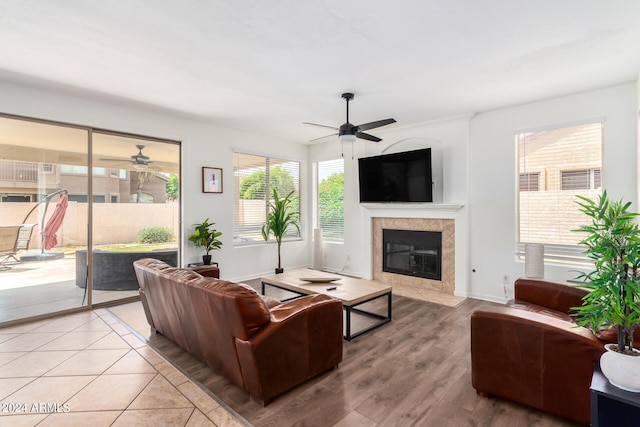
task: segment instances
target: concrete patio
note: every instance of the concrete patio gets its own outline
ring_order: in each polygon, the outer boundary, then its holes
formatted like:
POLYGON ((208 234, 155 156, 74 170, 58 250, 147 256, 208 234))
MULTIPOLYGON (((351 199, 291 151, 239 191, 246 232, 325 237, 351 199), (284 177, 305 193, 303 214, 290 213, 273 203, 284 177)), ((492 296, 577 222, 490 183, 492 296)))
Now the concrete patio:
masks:
MULTIPOLYGON (((86 305, 85 290, 76 286, 76 263, 75 252, 58 259, 40 261, 12 262, 8 264, 11 268, 5 271, 0 271, 0 323, 79 307, 86 305)), ((128 291, 93 291, 93 304, 106 302, 139 295, 136 290, 128 291)))

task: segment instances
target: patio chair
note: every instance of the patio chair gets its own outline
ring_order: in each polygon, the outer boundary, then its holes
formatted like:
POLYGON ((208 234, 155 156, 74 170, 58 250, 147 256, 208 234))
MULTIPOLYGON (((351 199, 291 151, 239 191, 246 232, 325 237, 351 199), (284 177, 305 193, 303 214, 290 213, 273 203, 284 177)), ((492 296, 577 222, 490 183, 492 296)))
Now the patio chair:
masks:
POLYGON ((21 262, 17 256, 17 252, 21 250, 28 250, 34 227, 38 224, 22 224, 18 236, 14 253, 10 255, 16 262, 21 262))
POLYGON ((15 254, 19 233, 22 226, 4 226, 0 228, 0 271, 7 270, 11 268, 7 263, 13 256, 15 254))

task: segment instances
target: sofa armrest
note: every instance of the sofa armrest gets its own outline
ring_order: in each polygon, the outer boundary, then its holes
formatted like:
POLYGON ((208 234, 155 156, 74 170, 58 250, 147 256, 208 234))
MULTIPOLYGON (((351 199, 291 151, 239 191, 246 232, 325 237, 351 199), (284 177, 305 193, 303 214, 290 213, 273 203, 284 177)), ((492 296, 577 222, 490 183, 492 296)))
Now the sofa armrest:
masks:
POLYGON ((567 314, 573 311, 572 307, 582 306, 582 299, 589 291, 576 287, 564 282, 555 281, 544 279, 534 279, 520 278, 515 281, 514 287, 515 289, 515 298, 516 302, 526 302, 534 304, 567 314))
POLYGON ((149 307, 149 303, 145 292, 142 288, 139 288, 139 293, 145 316, 149 325, 150 325, 151 329, 152 332, 155 333, 156 329, 151 312, 149 307))
POLYGON ((343 316, 342 302, 326 295, 309 295, 281 305, 271 310, 271 322, 246 341, 236 337, 236 347, 246 387, 253 396, 265 402, 314 376, 337 366, 342 361, 343 330, 342 323, 343 316))
POLYGON ((471 317, 471 336, 472 384, 477 391, 510 399, 538 409, 573 419, 587 424, 590 418, 589 389, 594 365, 604 351, 603 344, 587 329, 566 321, 535 312, 506 307, 485 307, 474 312, 471 317))

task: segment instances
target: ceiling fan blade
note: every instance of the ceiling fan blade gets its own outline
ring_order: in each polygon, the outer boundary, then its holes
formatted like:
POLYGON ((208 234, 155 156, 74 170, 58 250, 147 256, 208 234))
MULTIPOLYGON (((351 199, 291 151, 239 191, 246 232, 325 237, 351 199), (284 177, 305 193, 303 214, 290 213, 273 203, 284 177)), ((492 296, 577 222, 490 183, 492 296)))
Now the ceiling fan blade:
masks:
POLYGON ((169 166, 177 166, 177 162, 173 162, 157 161, 153 161, 149 160, 151 161, 145 162, 150 165, 152 164, 156 165, 169 166))
POLYGON ((313 142, 327 138, 331 137, 335 137, 338 136, 338 133, 333 134, 327 135, 320 137, 309 140, 309 142, 313 142))
POLYGON ((326 128, 335 130, 339 130, 338 128, 331 126, 330 126, 319 124, 307 122, 303 122, 303 124, 308 125, 316 126, 326 128))
POLYGON ((121 162, 130 163, 130 160, 126 159, 110 158, 100 158, 99 160, 103 161, 116 162, 121 162))
POLYGON ((357 126, 361 131, 375 128, 383 126, 397 122, 396 121, 396 120, 392 118, 381 120, 380 120, 363 124, 357 126))
POLYGON ((357 138, 365 139, 371 141, 375 142, 379 142, 383 140, 375 136, 365 133, 361 132, 357 132, 356 135, 357 138))

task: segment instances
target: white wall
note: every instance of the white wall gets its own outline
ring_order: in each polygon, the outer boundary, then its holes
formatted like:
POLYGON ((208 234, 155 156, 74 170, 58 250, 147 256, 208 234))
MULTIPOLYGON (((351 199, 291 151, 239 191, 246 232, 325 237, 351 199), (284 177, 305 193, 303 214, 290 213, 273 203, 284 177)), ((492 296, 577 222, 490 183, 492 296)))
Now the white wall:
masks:
MULTIPOLYGON (((613 198, 623 197, 637 205, 638 195, 637 157, 638 105, 640 90, 634 83, 483 113, 476 116, 428 123, 413 127, 401 128, 399 124, 377 130, 376 134, 384 139, 378 144, 360 141, 345 147, 345 244, 325 244, 324 267, 367 277, 371 274, 371 258, 363 245, 370 241, 370 230, 366 225, 370 215, 358 204, 357 157, 379 154, 398 141, 415 138, 441 141, 443 169, 443 204, 464 204, 457 216, 456 245, 463 255, 461 265, 456 265, 456 294, 504 302, 502 278, 506 273, 511 278, 506 297, 512 297, 512 281, 523 274, 524 266, 515 260, 515 152, 514 133, 519 130, 573 122, 593 118, 605 118, 605 133, 603 183, 613 198)), ((336 142, 308 146, 266 138, 261 135, 226 129, 197 121, 100 102, 95 102, 72 96, 0 82, 0 112, 34 117, 182 141, 183 170, 182 174, 184 263, 198 260, 202 252, 187 241, 185 236, 191 229, 191 225, 209 216, 223 233, 224 250, 214 253, 214 260, 220 262, 223 278, 237 281, 272 272, 276 262, 276 245, 262 245, 234 248, 232 241, 232 166, 233 149, 261 153, 304 161, 326 160, 340 156, 341 146, 336 142), (201 166, 220 167, 224 169, 224 194, 201 194, 201 166)), ((284 267, 290 268, 312 264, 311 220, 305 223, 305 240, 283 244, 284 267)), ((546 265, 547 277, 563 280, 575 277, 570 268, 546 265)), ((303 199, 304 217, 311 219, 312 198, 303 199)), ((311 172, 305 169, 305 189, 311 194, 311 172)))
MULTIPOLYGON (((186 238, 193 224, 209 217, 222 233, 223 249, 213 253, 213 260, 219 262, 223 278, 241 280, 272 272, 277 262, 275 244, 233 248, 233 210, 232 205, 233 149, 272 155, 306 162, 308 149, 305 145, 284 142, 266 138, 262 135, 225 129, 200 122, 106 103, 89 101, 82 98, 0 82, 0 112, 95 127, 156 137, 182 141, 182 189, 183 215, 182 236, 184 251, 182 256, 184 264, 200 260, 202 250, 193 246, 186 238), (201 193, 201 166, 223 168, 223 194, 201 193), (269 147, 267 153, 264 147, 269 147)), ((303 241, 283 244, 283 267, 290 268, 307 265, 308 238, 303 241)))
MULTIPOLYGON (((603 185, 613 199, 625 198, 637 207, 637 126, 638 96, 635 83, 618 86, 479 114, 471 120, 469 154, 469 198, 470 232, 469 239, 471 268, 476 271, 471 274, 471 296, 483 299, 502 301, 513 296, 513 281, 524 274, 524 264, 515 260, 516 222, 516 156, 514 136, 519 130, 550 126, 597 118, 604 119, 603 185), (503 275, 509 275, 510 281, 505 293, 503 282, 503 275)), ((545 277, 559 280, 567 280, 576 278, 575 268, 550 264, 545 264, 545 277)))

